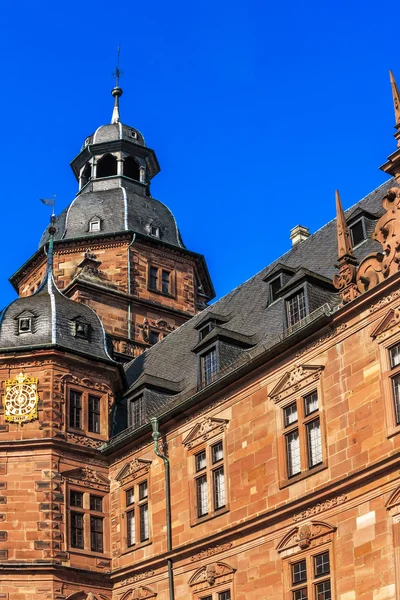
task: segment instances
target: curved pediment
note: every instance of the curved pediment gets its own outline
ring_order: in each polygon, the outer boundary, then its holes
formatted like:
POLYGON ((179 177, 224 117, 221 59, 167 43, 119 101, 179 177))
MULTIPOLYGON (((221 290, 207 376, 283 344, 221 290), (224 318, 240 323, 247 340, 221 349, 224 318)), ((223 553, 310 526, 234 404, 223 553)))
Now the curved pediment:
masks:
POLYGON ((231 566, 226 563, 222 562, 217 562, 202 567, 197 570, 192 576, 189 581, 189 585, 192 587, 198 584, 202 584, 206 582, 212 587, 218 580, 218 579, 227 575, 233 575, 235 571, 231 566))
POLYGON ((157 593, 152 590, 146 586, 141 586, 125 593, 121 598, 121 600, 146 600, 152 598, 156 598, 157 593))
POLYGON ((313 547, 331 540, 336 528, 328 523, 320 521, 311 521, 292 528, 289 532, 287 532, 277 545, 277 552, 290 551, 298 551, 313 547))
POLYGON ((390 509, 400 505, 400 486, 394 490, 390 495, 388 500, 386 503, 385 508, 390 509))

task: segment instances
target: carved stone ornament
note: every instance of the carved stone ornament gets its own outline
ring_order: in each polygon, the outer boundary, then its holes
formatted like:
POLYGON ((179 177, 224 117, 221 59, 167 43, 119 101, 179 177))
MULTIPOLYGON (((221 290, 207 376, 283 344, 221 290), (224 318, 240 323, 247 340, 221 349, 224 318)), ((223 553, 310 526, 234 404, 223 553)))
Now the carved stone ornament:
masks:
POLYGON ((67 480, 71 483, 78 485, 84 485, 90 488, 98 489, 105 492, 109 492, 109 480, 103 475, 99 473, 88 467, 82 467, 66 472, 62 473, 63 478, 67 480))
POLYGON ((7 380, 4 385, 5 389, 5 393, 3 398, 4 410, 4 419, 9 422, 16 423, 22 423, 31 421, 37 419, 38 415, 37 411, 39 398, 38 397, 38 378, 30 378, 22 372, 12 380, 7 380))
POLYGON ((129 591, 122 596, 120 600, 140 600, 152 598, 156 598, 157 593, 152 590, 148 587, 144 586, 139 587, 129 591))
POLYGON ((324 366, 320 365, 303 365, 293 367, 292 369, 284 374, 269 394, 269 396, 274 402, 278 402, 284 400, 288 397, 302 388, 315 381, 315 382, 319 380, 324 366))
POLYGON ((385 507, 389 510, 395 508, 400 509, 400 487, 398 487, 393 491, 391 492, 389 498, 386 503, 385 507))
POLYGON ((337 528, 328 523, 320 521, 309 521, 293 528, 281 539, 277 546, 277 550, 279 553, 283 552, 289 554, 320 545, 327 542, 332 541, 333 535, 337 528))
POLYGON ((396 307, 395 309, 390 309, 379 323, 374 329, 370 336, 374 339, 376 338, 379 340, 383 339, 388 336, 394 332, 394 330, 398 330, 400 323, 400 307, 396 307))
POLYGON ((193 574, 189 581, 189 585, 192 587, 201 584, 202 589, 213 586, 217 583, 218 584, 220 579, 229 576, 234 577, 235 569, 223 562, 217 562, 202 567, 193 574))
POLYGON ((147 473, 150 469, 152 461, 134 458, 132 461, 124 465, 115 478, 118 481, 122 483, 129 479, 133 480, 147 473))
POLYGON ((224 419, 213 418, 211 417, 206 417, 201 422, 197 423, 183 441, 183 444, 190 449, 195 446, 224 431, 227 425, 228 421, 224 419))
POLYGON ((382 201, 382 205, 386 212, 377 222, 372 238, 379 242, 382 247, 382 252, 378 252, 368 255, 361 263, 357 272, 357 286, 360 292, 362 293, 373 288, 380 283, 399 271, 400 255, 400 188, 394 187, 389 189, 382 201))
POLYGON ((333 281, 334 285, 340 292, 343 304, 345 304, 356 298, 360 293, 357 287, 356 283, 357 267, 358 263, 353 254, 352 244, 349 229, 346 223, 345 217, 339 193, 340 192, 336 191, 337 232, 338 248, 338 265, 339 273, 335 275, 333 281))

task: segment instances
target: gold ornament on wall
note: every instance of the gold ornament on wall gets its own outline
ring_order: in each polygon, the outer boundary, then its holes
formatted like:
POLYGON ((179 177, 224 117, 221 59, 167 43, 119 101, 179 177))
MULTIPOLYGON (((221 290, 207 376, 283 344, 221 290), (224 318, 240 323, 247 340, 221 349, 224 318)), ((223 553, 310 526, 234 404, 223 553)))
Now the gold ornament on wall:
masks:
POLYGON ((5 421, 17 423, 22 423, 31 421, 38 418, 37 410, 38 406, 38 379, 29 377, 22 372, 12 380, 5 381, 5 391, 3 401, 5 412, 5 421))

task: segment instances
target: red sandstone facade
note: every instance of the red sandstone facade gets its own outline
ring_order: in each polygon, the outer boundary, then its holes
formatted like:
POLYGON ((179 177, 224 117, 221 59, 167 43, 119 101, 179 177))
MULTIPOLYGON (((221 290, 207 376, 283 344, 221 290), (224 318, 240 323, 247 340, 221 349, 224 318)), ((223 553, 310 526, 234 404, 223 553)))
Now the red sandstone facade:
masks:
MULTIPOLYGON (((171 600, 170 566, 173 576, 172 586, 175 599, 212 600, 282 599, 389 600, 400 598, 400 426, 396 417, 393 381, 399 368, 391 359, 390 350, 400 343, 400 274, 392 261, 390 276, 378 278, 349 296, 348 286, 357 286, 357 265, 351 277, 338 285, 343 303, 328 322, 300 337, 290 347, 282 345, 227 373, 219 387, 200 389, 183 403, 179 411, 162 419, 159 451, 167 455, 170 464, 172 549, 167 545, 166 482, 163 458, 156 456, 150 430, 109 441, 115 401, 124 393, 124 376, 118 364, 84 357, 56 348, 2 354, 0 365, 0 378, 5 392, 5 382, 23 372, 38 379, 38 419, 22 425, 5 421, 4 406, 0 412, 0 600, 136 600, 144 598, 171 600), (81 393, 86 407, 90 396, 98 398, 101 417, 99 432, 91 432, 87 412, 83 411, 81 427, 70 427, 71 390, 81 393), (321 460, 315 468, 309 468, 307 436, 312 422, 319 420, 321 435, 321 460), (207 513, 199 517, 196 489, 197 458, 204 455, 201 475, 208 482, 207 513), (299 435, 299 465, 295 476, 289 476, 286 441, 295 428, 299 435), (212 491, 215 470, 224 468, 225 505, 215 508, 212 491), (136 521, 135 543, 128 522, 136 521), (295 422, 285 409, 297 410, 295 422), (312 396, 312 410, 304 401, 312 396)), ((197 312, 195 283, 197 263, 133 239, 124 234, 103 241, 55 244, 54 275, 59 287, 73 299, 95 308, 121 357, 141 351, 148 342, 143 336, 145 318, 154 326, 175 328, 197 312), (173 271, 173 291, 168 298, 148 288, 149 263, 173 271), (89 262, 92 278, 79 278, 82 261, 89 262)), ((45 256, 40 255, 14 279, 21 296, 31 294, 45 274, 45 256)), ((345 245, 339 273, 352 249, 345 245)))

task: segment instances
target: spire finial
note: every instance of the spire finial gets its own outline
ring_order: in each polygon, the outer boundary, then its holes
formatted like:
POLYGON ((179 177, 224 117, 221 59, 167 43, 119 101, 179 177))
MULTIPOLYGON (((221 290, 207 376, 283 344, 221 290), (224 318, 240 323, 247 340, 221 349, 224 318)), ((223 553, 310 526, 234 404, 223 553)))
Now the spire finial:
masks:
POLYGON ((340 195, 338 190, 336 190, 336 203, 337 225, 338 256, 339 260, 346 256, 353 256, 353 250, 348 227, 346 223, 345 217, 341 201, 340 195))
POLYGON ((390 70, 389 72, 393 98, 396 122, 396 126, 400 126, 400 94, 392 71, 390 70))
POLYGON ((115 72, 113 74, 116 80, 116 84, 111 93, 114 97, 115 101, 114 102, 114 106, 112 116, 111 123, 120 123, 119 104, 119 98, 123 95, 123 90, 119 86, 119 80, 123 73, 123 72, 120 68, 120 45, 118 45, 117 54, 117 64, 115 72))
POLYGON ((336 190, 337 233, 338 249, 338 262, 337 266, 339 270, 339 274, 335 275, 333 282, 335 287, 339 290, 342 300, 344 304, 356 298, 359 294, 356 283, 357 266, 358 264, 353 254, 353 250, 349 230, 346 221, 340 197, 339 191, 336 190))
POLYGON ((56 232, 55 221, 55 216, 53 213, 50 218, 50 225, 48 229, 49 237, 49 242, 47 256, 47 271, 48 275, 52 275, 53 269, 53 256, 54 240, 54 236, 56 232))

